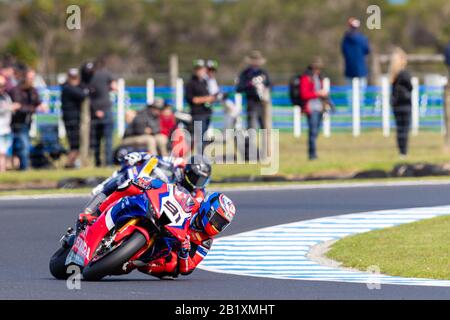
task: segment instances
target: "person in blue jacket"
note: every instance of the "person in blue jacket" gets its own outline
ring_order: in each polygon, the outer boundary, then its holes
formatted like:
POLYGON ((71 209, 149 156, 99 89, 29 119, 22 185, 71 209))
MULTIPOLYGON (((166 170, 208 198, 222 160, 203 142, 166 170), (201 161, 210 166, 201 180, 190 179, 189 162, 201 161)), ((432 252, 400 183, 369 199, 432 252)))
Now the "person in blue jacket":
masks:
POLYGON ((445 50, 444 54, 445 58, 445 62, 447 66, 449 73, 450 76, 450 40, 445 50))
MULTIPOLYGON (((358 19, 351 17, 348 21, 348 29, 344 36, 341 44, 341 48, 345 63, 345 74, 347 85, 351 87, 353 78, 359 78, 360 84, 361 107, 363 105, 364 99, 365 89, 367 85, 368 68, 367 64, 366 57, 370 52, 370 45, 367 37, 363 33, 359 31, 360 26, 360 22, 358 19)), ((352 99, 349 99, 349 103, 351 103, 352 99)))

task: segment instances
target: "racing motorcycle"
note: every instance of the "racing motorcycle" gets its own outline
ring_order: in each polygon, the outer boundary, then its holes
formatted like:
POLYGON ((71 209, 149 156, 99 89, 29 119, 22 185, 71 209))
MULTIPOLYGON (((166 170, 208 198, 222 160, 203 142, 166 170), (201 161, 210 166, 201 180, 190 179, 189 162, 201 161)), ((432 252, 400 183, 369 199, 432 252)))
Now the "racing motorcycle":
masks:
POLYGON ((166 256, 173 250, 178 250, 186 237, 193 203, 189 195, 175 186, 161 182, 160 185, 135 196, 125 197, 110 205, 92 225, 88 225, 77 234, 70 228, 65 236, 61 239, 62 245, 51 258, 49 266, 51 274, 58 279, 68 279, 68 267, 73 265, 78 266, 84 279, 90 281, 97 281, 108 275, 119 275, 128 273, 127 268, 128 264, 132 262, 135 266, 144 265, 148 261, 166 256))

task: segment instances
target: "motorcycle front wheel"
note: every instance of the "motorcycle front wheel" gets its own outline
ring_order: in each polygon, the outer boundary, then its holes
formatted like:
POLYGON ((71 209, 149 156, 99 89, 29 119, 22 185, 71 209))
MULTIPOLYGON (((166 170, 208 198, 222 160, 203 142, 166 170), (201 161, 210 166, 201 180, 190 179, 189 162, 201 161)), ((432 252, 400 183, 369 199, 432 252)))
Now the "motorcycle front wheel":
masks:
POLYGON ((147 242, 145 236, 139 232, 135 232, 131 237, 126 240, 118 247, 100 259, 89 263, 83 270, 83 279, 89 281, 97 281, 106 276, 120 273, 121 267, 140 250, 147 242))
POLYGON ((51 258, 49 264, 50 273, 51 273, 54 278, 61 280, 67 280, 70 275, 71 274, 67 272, 67 267, 65 264, 66 259, 69 252, 70 252, 70 248, 68 248, 60 247, 51 258))

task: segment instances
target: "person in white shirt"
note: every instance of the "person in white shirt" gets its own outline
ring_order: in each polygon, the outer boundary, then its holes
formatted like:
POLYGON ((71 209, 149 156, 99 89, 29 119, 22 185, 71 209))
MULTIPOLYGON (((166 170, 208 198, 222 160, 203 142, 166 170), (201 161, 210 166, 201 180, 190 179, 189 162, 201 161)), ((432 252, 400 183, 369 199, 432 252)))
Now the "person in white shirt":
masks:
POLYGON ((10 97, 6 92, 7 80, 4 76, 0 75, 0 172, 6 171, 6 160, 8 152, 11 146, 12 141, 11 132, 11 120, 13 111, 17 110, 20 106, 20 105, 13 103, 10 97))
POLYGON ((235 129, 238 125, 238 120, 241 110, 236 105, 233 100, 229 99, 226 94, 222 93, 219 85, 216 78, 216 74, 218 69, 218 62, 214 60, 209 60, 206 62, 207 70, 207 78, 208 90, 211 95, 217 96, 217 101, 223 102, 224 110, 224 129, 235 129))

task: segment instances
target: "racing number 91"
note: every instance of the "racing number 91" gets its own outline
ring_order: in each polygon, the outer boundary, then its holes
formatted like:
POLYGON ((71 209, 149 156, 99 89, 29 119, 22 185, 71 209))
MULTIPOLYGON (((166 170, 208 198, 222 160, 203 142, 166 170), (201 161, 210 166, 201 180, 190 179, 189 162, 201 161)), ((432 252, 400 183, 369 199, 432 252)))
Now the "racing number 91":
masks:
POLYGON ((166 210, 166 214, 171 218, 171 220, 177 223, 179 222, 181 218, 179 210, 173 203, 168 200, 163 205, 166 210), (169 214, 170 212, 170 216, 169 214))

